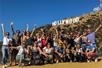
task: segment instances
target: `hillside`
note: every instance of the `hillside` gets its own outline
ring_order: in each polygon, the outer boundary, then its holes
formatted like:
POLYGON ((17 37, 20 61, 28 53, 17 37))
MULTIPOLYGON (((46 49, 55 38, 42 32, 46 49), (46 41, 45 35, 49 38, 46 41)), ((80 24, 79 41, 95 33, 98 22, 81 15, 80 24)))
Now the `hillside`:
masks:
MULTIPOLYGON (((55 31, 50 29, 54 27, 57 28, 58 32, 60 32, 60 29, 66 29, 70 30, 68 29, 73 30, 77 30, 84 31, 82 30, 88 27, 92 28, 93 32, 99 25, 100 24, 102 23, 102 10, 101 12, 91 13, 83 15, 79 17, 80 19, 79 18, 79 23, 77 24, 67 25, 63 25, 53 26, 50 24, 48 24, 44 26, 42 26, 36 29, 36 31, 40 30, 42 28, 45 32, 46 33, 51 34, 55 34, 55 31)), ((100 28, 100 29, 96 34, 96 39, 99 52, 99 55, 102 55, 102 28, 100 28)), ((0 44, 1 46, 1 41, 0 44)), ((67 18, 66 17, 66 19, 67 19, 67 18)), ((0 48, 0 50, 1 50, 1 49, 0 48)))
MULTIPOLYGON (((101 12, 91 13, 83 15, 79 17, 79 23, 78 24, 66 25, 60 24, 62 25, 51 26, 51 24, 47 25, 44 26, 37 29, 38 31, 40 28, 44 29, 45 32, 50 34, 54 34, 55 32, 56 31, 50 29, 53 28, 57 28, 58 32, 60 32, 60 29, 64 29, 77 30, 83 31, 83 29, 87 28, 91 28, 94 32, 95 30, 102 22, 102 10, 101 12)), ((96 39, 99 52, 99 55, 102 55, 102 28, 100 28, 100 29, 96 34, 96 39)))

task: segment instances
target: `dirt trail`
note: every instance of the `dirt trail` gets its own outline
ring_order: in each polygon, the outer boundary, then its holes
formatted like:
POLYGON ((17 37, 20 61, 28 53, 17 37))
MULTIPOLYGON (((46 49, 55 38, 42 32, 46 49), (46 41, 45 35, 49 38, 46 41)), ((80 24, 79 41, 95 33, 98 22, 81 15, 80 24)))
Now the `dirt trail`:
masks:
MULTIPOLYGON (((95 62, 87 63, 64 63, 54 64, 50 64, 39 66, 25 66, 22 68, 102 68, 102 61, 96 63, 95 62)), ((11 68, 21 68, 17 66, 11 66, 13 67, 8 67, 11 68)), ((2 68, 1 66, 0 68, 2 68)))

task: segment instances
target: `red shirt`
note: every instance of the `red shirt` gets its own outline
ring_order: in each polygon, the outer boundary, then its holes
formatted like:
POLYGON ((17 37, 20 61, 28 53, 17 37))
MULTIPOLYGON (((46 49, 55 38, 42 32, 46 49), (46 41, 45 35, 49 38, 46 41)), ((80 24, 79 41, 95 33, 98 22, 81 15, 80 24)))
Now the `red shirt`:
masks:
POLYGON ((42 39, 42 46, 45 47, 46 45, 46 39, 42 39))

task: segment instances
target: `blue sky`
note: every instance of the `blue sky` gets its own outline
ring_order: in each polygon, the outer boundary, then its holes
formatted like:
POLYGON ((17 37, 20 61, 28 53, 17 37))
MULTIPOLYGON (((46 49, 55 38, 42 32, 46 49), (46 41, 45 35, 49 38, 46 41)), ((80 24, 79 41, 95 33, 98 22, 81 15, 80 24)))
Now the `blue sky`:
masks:
MULTIPOLYGON (((37 24, 37 26, 41 26, 47 24, 48 24, 56 20, 59 20, 65 18, 71 17, 78 16, 88 13, 92 12, 94 7, 97 7, 99 4, 99 0, 0 0, 0 24, 3 23, 5 28, 5 31, 7 31, 11 32, 10 28, 10 24, 13 20, 14 24, 15 30, 17 29, 21 29, 22 30, 26 28, 26 24, 29 24, 31 30, 33 28, 34 24, 37 24)), ((0 39, 2 38, 1 29, 0 27, 0 39)))

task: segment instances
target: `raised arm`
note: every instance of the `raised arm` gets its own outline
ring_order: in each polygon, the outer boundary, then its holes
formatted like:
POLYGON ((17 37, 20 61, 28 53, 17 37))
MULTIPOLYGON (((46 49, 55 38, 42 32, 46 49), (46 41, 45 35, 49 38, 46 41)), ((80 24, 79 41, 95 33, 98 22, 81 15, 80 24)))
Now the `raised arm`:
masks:
POLYGON ((12 34, 14 35, 15 34, 13 26, 13 21, 10 26, 11 26, 12 34))
POLYGON ((100 26, 96 28, 95 32, 97 32, 102 26, 102 24, 100 24, 100 26))
POLYGON ((29 26, 30 25, 26 24, 27 28, 26 26, 26 31, 29 31, 29 26))
POLYGON ((4 33, 5 33, 4 29, 4 25, 2 24, 1 23, 2 33, 2 34, 4 38, 4 33))
POLYGON ((56 37, 58 40, 58 32, 57 27, 53 27, 53 28, 56 32, 56 37))
POLYGON ((31 33, 30 37, 33 37, 35 29, 34 27, 31 33))

